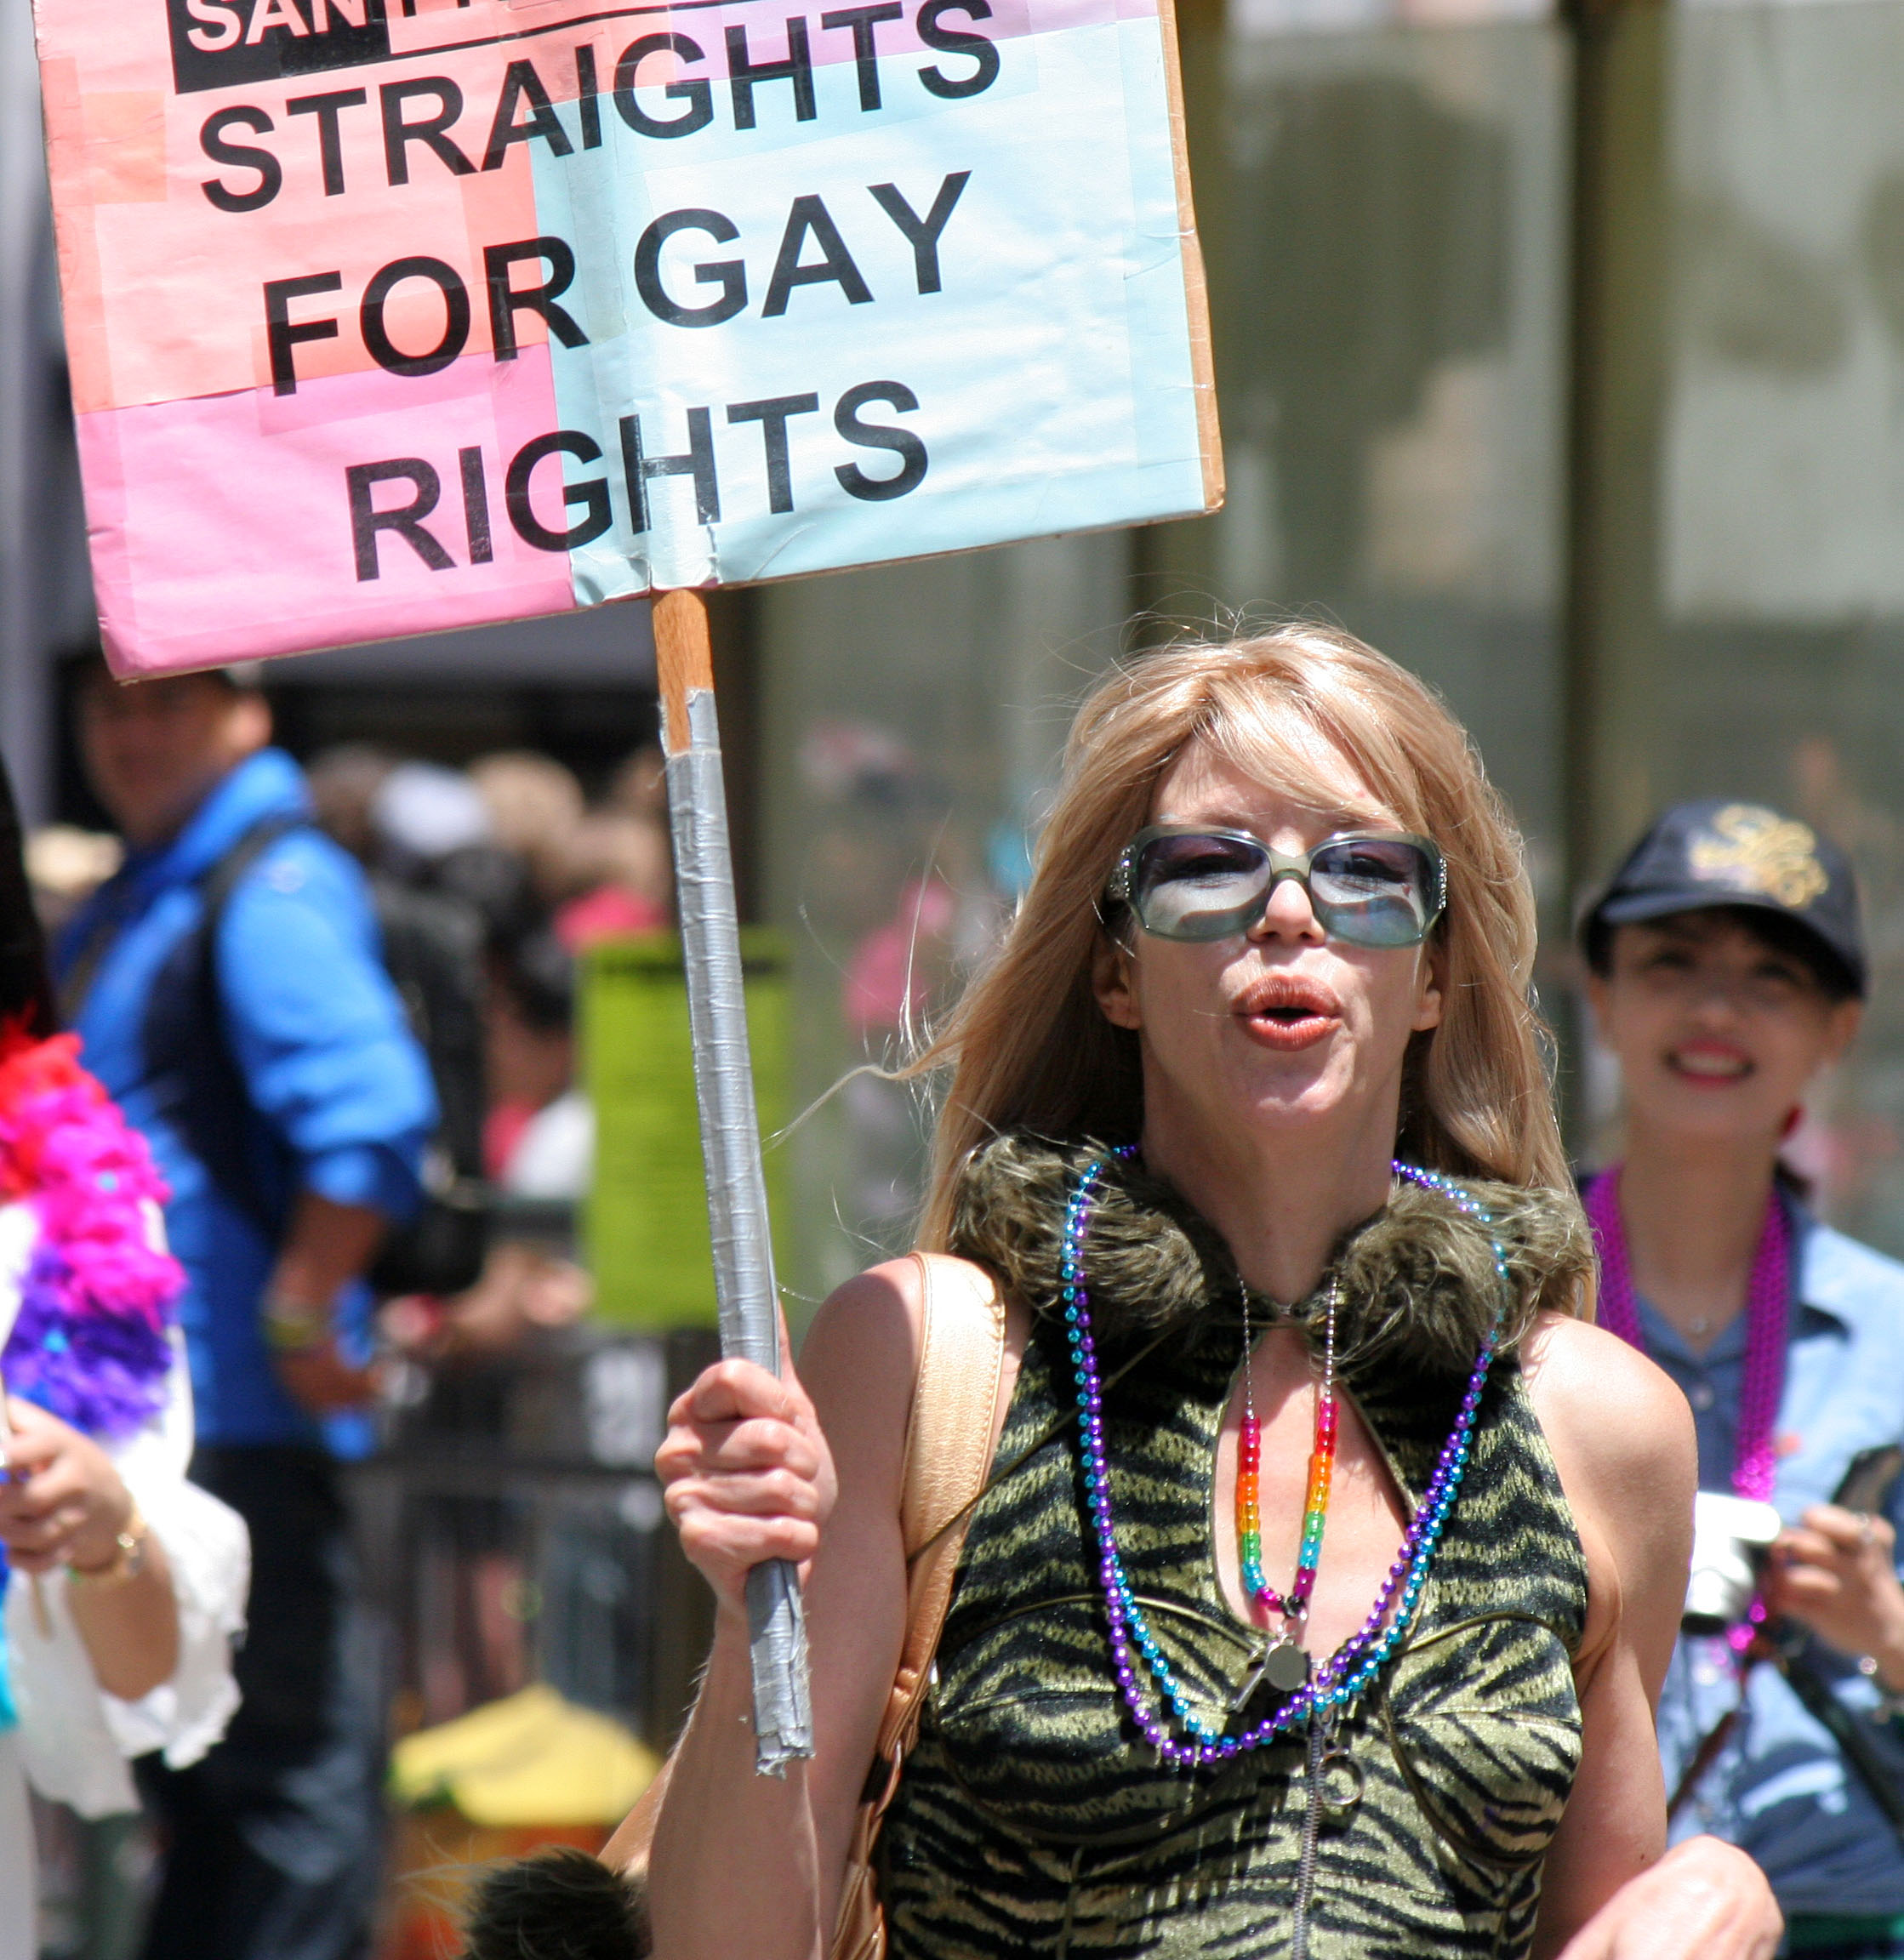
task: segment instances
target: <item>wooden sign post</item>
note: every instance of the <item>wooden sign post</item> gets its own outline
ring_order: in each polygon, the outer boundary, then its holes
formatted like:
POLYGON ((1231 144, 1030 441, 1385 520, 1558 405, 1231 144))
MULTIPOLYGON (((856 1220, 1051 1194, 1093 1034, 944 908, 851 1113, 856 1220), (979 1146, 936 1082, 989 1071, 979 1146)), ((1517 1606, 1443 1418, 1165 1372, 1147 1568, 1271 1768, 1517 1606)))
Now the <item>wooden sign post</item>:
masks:
MULTIPOLYGON (((780 1318, 747 1029, 742 966, 706 605, 698 591, 676 589, 656 599, 653 620, 665 765, 722 1353, 780 1372, 780 1318)), ((804 1622, 796 1572, 785 1560, 755 1566, 747 1585, 758 1769, 770 1775, 813 1752, 804 1622)))

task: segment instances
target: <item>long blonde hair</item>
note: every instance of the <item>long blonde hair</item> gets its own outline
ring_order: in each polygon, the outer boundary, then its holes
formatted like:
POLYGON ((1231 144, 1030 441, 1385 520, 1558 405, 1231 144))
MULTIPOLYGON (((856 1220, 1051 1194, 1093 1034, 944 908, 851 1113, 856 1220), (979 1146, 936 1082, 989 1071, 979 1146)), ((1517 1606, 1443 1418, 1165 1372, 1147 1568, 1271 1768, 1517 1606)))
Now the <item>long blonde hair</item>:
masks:
POLYGON ((1319 738, 1352 765, 1406 829, 1434 839, 1447 861, 1448 906, 1436 932, 1442 968, 1443 1014, 1439 1028, 1415 1037, 1406 1064, 1398 1150, 1425 1168, 1573 1194, 1542 1054, 1547 1034, 1530 997, 1536 916, 1520 837, 1458 723, 1421 681, 1344 631, 1304 624, 1224 643, 1180 642, 1122 664, 1093 690, 1072 725, 1058 797, 1040 843, 1033 880, 999 952, 905 1074, 951 1074, 939 1120, 920 1243, 943 1247, 957 1180, 970 1154, 999 1131, 1025 1128, 1056 1140, 1134 1138, 1142 1123, 1137 1037, 1104 1019, 1092 988, 1103 894, 1120 851, 1149 818, 1155 787, 1176 757, 1196 738, 1249 775, 1325 808, 1333 799, 1303 762, 1303 738, 1319 738))

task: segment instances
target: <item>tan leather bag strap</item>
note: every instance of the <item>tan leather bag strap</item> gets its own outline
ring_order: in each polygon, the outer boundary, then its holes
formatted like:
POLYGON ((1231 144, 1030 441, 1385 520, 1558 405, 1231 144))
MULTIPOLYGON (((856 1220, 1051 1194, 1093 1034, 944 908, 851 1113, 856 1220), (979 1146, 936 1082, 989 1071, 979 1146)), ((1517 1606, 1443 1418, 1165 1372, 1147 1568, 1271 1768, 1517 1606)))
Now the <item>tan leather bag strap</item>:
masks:
POLYGON ((901 1656, 877 1733, 874 1761, 854 1820, 829 1960, 884 1960, 886 1945, 875 1868, 877 1837, 917 1728, 970 1515, 986 1484, 1006 1344, 1004 1307, 988 1273, 967 1262, 941 1255, 915 1253, 923 1277, 921 1356, 902 1472, 901 1524, 908 1564, 907 1610, 901 1656))
POLYGON ((923 1278, 921 1359, 904 1455, 900 1516, 909 1571, 906 1630, 899 1665, 878 1735, 876 1755, 886 1762, 909 1744, 945 1617, 972 1507, 983 1490, 993 1453, 994 1430, 1006 1349, 1004 1304, 989 1273, 970 1262, 943 1255, 915 1252, 923 1278))
MULTIPOLYGON (((884 1938, 871 1867, 873 1845, 916 1730, 970 1517, 986 1487, 1006 1351, 1005 1307, 993 1279, 981 1267, 949 1256, 915 1252, 921 1273, 921 1359, 903 1459, 900 1518, 908 1566, 906 1623, 900 1659, 877 1733, 874 1767, 855 1820, 840 1917, 830 1950, 835 1960, 870 1960, 884 1952, 884 1938)), ((666 1764, 612 1841, 613 1860, 630 1876, 643 1877, 670 1764, 666 1764)))

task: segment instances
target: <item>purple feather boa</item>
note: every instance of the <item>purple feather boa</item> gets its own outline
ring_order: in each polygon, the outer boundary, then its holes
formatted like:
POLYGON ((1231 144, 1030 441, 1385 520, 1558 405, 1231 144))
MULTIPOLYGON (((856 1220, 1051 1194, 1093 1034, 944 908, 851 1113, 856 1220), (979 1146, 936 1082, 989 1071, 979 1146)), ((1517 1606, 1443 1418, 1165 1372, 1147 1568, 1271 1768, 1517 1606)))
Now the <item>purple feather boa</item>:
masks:
POLYGON ((129 1434, 162 1410, 173 1354, 169 1331, 183 1279, 179 1266, 151 1244, 150 1211, 168 1195, 145 1143, 77 1060, 78 1040, 69 1034, 36 1043, 10 1029, 0 1033, 0 1198, 26 1203, 37 1216, 40 1230, 21 1281, 20 1309, 0 1362, 8 1391, 31 1400, 88 1434, 115 1441, 129 1434))

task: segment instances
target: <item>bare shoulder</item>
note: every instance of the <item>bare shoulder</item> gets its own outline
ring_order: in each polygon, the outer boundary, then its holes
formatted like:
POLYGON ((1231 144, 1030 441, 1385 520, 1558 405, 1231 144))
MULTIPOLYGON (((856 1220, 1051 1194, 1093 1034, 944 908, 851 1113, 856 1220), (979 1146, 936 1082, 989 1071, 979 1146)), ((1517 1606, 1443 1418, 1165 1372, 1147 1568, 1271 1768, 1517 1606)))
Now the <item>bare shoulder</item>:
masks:
POLYGON ((922 1315, 922 1284, 918 1261, 904 1256, 870 1268, 842 1284, 818 1307, 801 1347, 800 1364, 803 1379, 816 1363, 826 1366, 842 1355, 855 1356, 861 1365, 909 1359, 915 1368, 922 1315))
POLYGON ((1560 1315, 1543 1315, 1523 1348, 1523 1371, 1571 1503, 1605 1530, 1625 1566, 1638 1540, 1671 1562, 1687 1537, 1697 1471, 1696 1444, 1690 1410, 1679 1388, 1660 1368, 1624 1341, 1598 1327, 1560 1315))
POLYGON ((1598 1327, 1565 1316, 1543 1314, 1523 1348, 1523 1367, 1536 1410, 1552 1444, 1612 1487, 1631 1485, 1654 1503, 1682 1492, 1688 1502, 1696 1481, 1696 1448, 1690 1410, 1678 1387, 1657 1365, 1623 1340, 1598 1327))
POLYGON ((803 1342, 797 1367, 835 1452, 841 1447, 840 1433, 874 1433, 896 1453, 902 1445, 918 1370, 923 1309, 921 1274, 917 1262, 909 1257, 887 1262, 852 1277, 822 1302, 803 1342))
MULTIPOLYGON (((921 1367, 926 1320, 925 1282, 919 1262, 909 1256, 870 1268, 842 1285, 820 1306, 802 1346, 798 1370, 841 1467, 843 1491, 849 1470, 847 1458, 859 1456, 871 1488, 896 1490, 921 1367)), ((1017 1302, 1006 1303, 1006 1348, 994 1420, 994 1441, 1002 1425, 1029 1330, 1029 1319, 1017 1302)))

